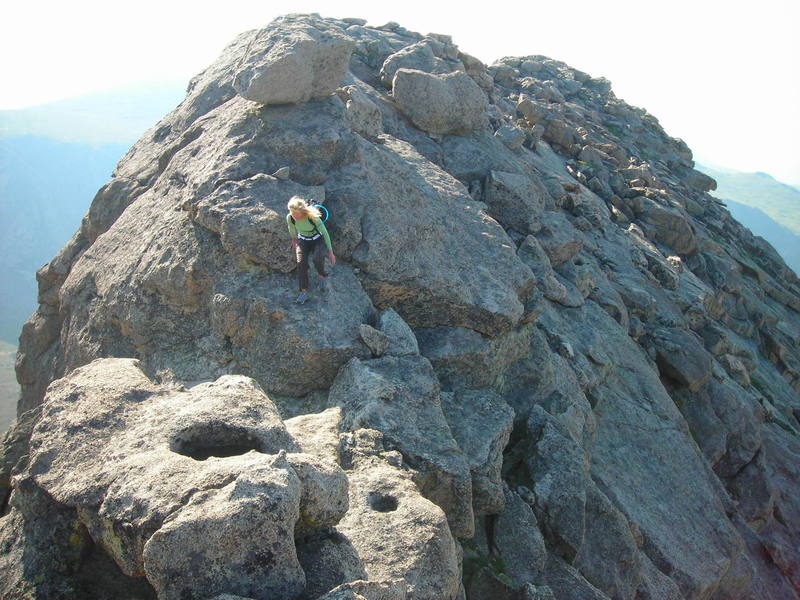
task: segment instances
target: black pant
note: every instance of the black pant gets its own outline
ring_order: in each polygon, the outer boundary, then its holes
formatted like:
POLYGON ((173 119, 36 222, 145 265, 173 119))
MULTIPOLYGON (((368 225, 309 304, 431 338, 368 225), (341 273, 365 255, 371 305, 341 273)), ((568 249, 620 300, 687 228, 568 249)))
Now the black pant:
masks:
POLYGON ((309 288, 309 257, 312 257, 314 265, 319 275, 326 276, 324 266, 324 262, 326 251, 325 239, 321 236, 314 240, 297 239, 296 256, 298 267, 299 288, 301 292, 309 288))

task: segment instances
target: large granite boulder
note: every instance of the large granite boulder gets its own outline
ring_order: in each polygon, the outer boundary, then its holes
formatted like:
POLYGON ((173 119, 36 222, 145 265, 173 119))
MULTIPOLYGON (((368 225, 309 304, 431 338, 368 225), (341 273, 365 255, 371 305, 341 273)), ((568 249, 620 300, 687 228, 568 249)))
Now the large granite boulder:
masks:
POLYGON ((283 17, 266 28, 254 32, 250 41, 251 49, 237 69, 234 78, 234 84, 239 94, 248 99, 261 104, 274 104, 299 103, 321 99, 333 93, 345 77, 355 42, 321 19, 283 17))
POLYGON ((428 38, 403 48, 387 57, 380 69, 381 80, 387 88, 391 88, 394 77, 397 71, 402 68, 409 69, 435 74, 447 74, 453 69, 444 59, 438 57, 434 51, 440 43, 432 38, 428 38))
POLYGON ((424 131, 436 134, 463 134, 484 127, 487 121, 486 115, 487 101, 486 95, 470 77, 461 71, 440 76, 413 69, 400 68, 396 71, 392 83, 392 95, 402 111, 408 116, 415 125, 424 131))
POLYGON ((418 484, 420 473, 407 464, 392 439, 373 429, 348 430, 345 410, 337 406, 318 413, 299 416, 286 421, 287 428, 298 441, 303 451, 322 461, 333 461, 341 465, 348 477, 350 495, 347 518, 339 522, 332 534, 312 535, 298 545, 298 553, 307 575, 307 586, 302 598, 316 599, 319 592, 330 590, 333 595, 354 592, 375 600, 414 597, 435 599, 456 597, 459 585, 458 557, 448 521, 442 509, 422 495, 418 484), (370 579, 371 585, 365 585, 361 579, 370 579))
POLYGON ((289 470, 280 470, 280 464, 275 464, 275 469, 256 469, 222 488, 195 495, 190 502, 151 536, 144 549, 143 556, 146 576, 162 599, 198 598, 209 592, 232 591, 247 597, 277 596, 292 597, 300 593, 306 585, 305 575, 297 559, 291 530, 299 515, 300 484, 296 477, 288 476, 289 470))
POLYGON ((33 482, 62 506, 75 509, 96 543, 103 547, 127 575, 146 576, 162 598, 202 597, 209 592, 233 591, 249 596, 272 594, 295 596, 305 587, 305 576, 295 554, 295 529, 333 527, 347 510, 347 478, 337 465, 298 453, 299 449, 283 424, 275 406, 252 379, 232 375, 185 390, 156 383, 145 374, 136 360, 100 359, 52 385, 32 437, 29 472, 33 482))

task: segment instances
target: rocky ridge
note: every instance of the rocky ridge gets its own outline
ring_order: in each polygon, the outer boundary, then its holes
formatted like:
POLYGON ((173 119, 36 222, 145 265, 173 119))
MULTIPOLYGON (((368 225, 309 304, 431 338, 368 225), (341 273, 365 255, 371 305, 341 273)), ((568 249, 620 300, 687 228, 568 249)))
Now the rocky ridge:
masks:
POLYGON ((488 67, 458 49, 448 36, 292 14, 235 39, 216 62, 191 82, 185 100, 133 146, 97 195, 73 240, 39 273, 40 308, 23 329, 17 365, 23 396, 2 453, 0 540, 2 598, 176 598, 431 599, 711 599, 800 597, 800 352, 800 282, 769 245, 739 225, 712 195, 715 181, 695 170, 690 149, 665 133, 654 117, 615 98, 609 83, 542 56, 505 58, 488 67), (295 193, 325 201, 334 216, 330 227, 338 258, 328 289, 298 306, 284 218, 286 201, 295 193))

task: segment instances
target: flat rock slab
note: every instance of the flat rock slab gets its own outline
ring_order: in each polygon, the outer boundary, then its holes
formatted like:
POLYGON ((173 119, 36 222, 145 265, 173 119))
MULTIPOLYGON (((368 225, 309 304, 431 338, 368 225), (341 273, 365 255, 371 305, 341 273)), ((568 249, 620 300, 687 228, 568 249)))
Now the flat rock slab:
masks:
POLYGON ((532 291, 535 281, 532 272, 517 258, 514 244, 502 228, 473 201, 461 183, 422 156, 410 144, 387 137, 381 146, 361 144, 365 168, 342 175, 334 184, 337 196, 347 199, 348 205, 341 213, 342 230, 352 230, 353 261, 360 269, 359 279, 378 309, 393 308, 414 328, 441 325, 464 326, 493 337, 517 324, 524 313, 523 302, 532 291), (467 257, 481 255, 487 261, 477 265, 467 257))
POLYGON ((471 537, 474 525, 472 509, 471 476, 467 458, 454 440, 442 410, 439 385, 432 367, 426 359, 419 356, 387 357, 366 361, 353 359, 341 370, 330 390, 329 401, 343 408, 343 429, 371 428, 381 432, 388 444, 400 451, 409 465, 418 472, 417 481, 423 494, 438 505, 447 513, 452 531, 456 536, 471 537))
POLYGON ((409 473, 376 460, 349 471, 350 487, 350 510, 336 528, 356 549, 370 580, 404 579, 408 592, 408 597, 423 600, 456 600, 460 585, 460 574, 455 543, 449 529, 447 519, 439 507, 421 496, 409 473))
POLYGON ((569 315, 557 314, 552 322, 569 339, 577 355, 589 353, 591 348, 602 347, 614 369, 608 373, 603 384, 592 390, 593 410, 597 426, 592 449, 590 468, 592 479, 629 522, 635 523, 641 534, 643 551, 662 572, 667 572, 686 597, 701 596, 716 585, 741 550, 741 540, 727 517, 714 480, 683 419, 652 368, 648 368, 644 351, 595 303, 588 303, 569 315), (593 327, 581 326, 590 321, 593 327))

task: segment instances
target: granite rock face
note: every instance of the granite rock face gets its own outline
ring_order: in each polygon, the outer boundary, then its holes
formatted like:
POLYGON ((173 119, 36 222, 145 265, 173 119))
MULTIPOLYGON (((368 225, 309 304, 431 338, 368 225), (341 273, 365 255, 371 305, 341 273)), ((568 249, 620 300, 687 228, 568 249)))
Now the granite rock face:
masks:
POLYGON ((215 63, 191 81, 185 100, 133 146, 95 198, 76 236, 38 274, 40 307, 23 328, 16 368, 24 396, 0 453, 0 597, 11 599, 181 598, 439 600, 527 599, 704 600, 800 598, 800 280, 765 242, 744 229, 709 192, 715 183, 697 172, 688 146, 666 134, 655 117, 616 98, 609 83, 542 56, 507 58, 488 66, 458 49, 449 36, 311 15, 290 15, 234 39, 215 63), (337 263, 304 305, 295 302, 297 285, 285 219, 286 203, 296 193, 325 203, 337 263))

